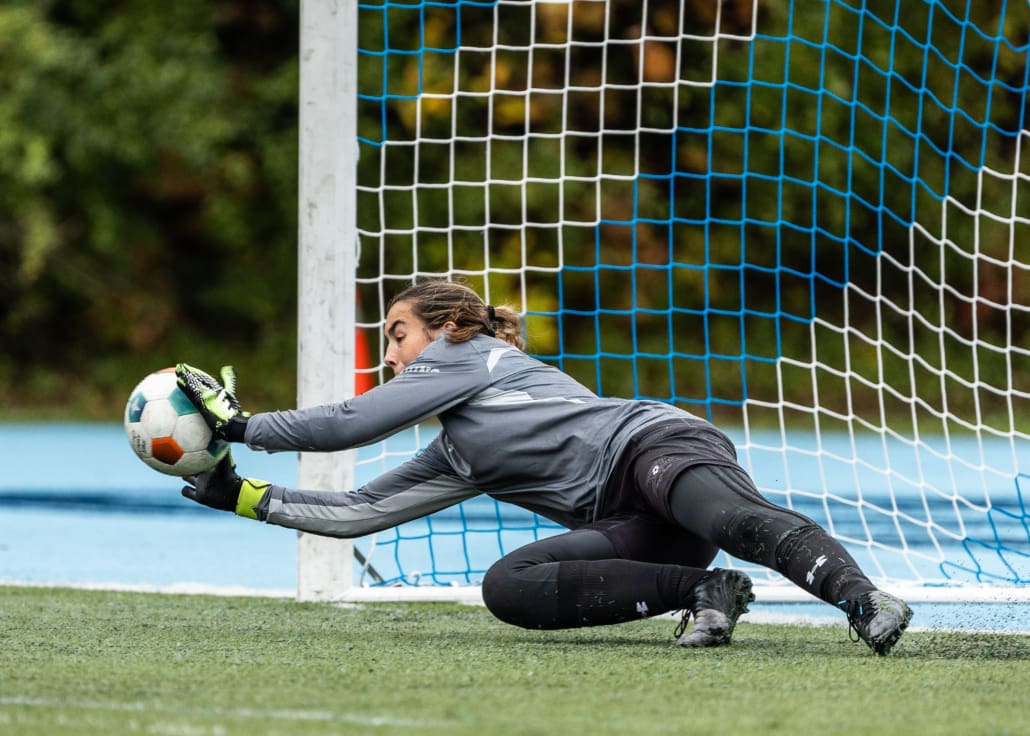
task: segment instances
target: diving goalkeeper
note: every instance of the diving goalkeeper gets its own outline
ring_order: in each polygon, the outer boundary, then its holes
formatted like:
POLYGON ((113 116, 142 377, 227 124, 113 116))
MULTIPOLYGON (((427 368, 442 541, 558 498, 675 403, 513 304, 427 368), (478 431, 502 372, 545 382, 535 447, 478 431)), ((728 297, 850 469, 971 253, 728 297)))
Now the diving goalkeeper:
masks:
POLYGON ((876 588, 845 549, 811 519, 767 501, 737 461, 733 442, 712 424, 671 405, 652 401, 600 398, 567 375, 523 353, 521 318, 513 308, 489 306, 469 287, 446 281, 425 281, 404 290, 391 300, 385 324, 388 345, 384 361, 396 374, 389 382, 339 404, 247 415, 236 400, 235 374, 223 369, 222 382, 184 363, 177 366, 178 382, 219 437, 266 451, 337 451, 370 444, 431 417, 438 417, 443 429, 422 453, 349 493, 297 490, 238 475, 228 456, 213 470, 190 479, 182 494, 198 503, 260 521, 331 537, 354 538, 422 517, 480 494, 530 510, 570 529, 511 552, 492 565, 482 581, 483 602, 498 619, 524 628, 551 629, 614 624, 671 611, 684 611, 674 637, 685 647, 728 645, 737 621, 754 598, 750 579, 739 570, 707 569, 719 550, 777 571, 814 596, 843 611, 855 633, 877 654, 889 653, 913 615, 904 601, 876 588))

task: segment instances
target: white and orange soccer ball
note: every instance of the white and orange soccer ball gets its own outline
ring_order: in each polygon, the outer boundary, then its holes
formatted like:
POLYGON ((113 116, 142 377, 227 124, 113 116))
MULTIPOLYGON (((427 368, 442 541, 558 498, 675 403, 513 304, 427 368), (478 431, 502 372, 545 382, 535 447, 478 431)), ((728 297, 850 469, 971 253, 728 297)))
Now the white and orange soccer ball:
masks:
POLYGON ((167 368, 148 375, 132 391, 125 408, 124 425, 132 449, 147 465, 163 473, 176 476, 187 476, 210 470, 227 454, 230 448, 228 443, 214 437, 202 416, 178 386, 174 368, 167 368))

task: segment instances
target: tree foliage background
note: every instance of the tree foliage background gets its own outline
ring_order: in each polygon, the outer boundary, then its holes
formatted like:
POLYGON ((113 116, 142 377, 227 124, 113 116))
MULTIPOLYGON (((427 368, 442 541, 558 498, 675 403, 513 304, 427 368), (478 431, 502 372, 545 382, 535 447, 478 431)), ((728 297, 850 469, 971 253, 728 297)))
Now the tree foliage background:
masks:
POLYGON ((9 0, 0 6, 0 401, 6 415, 116 416, 133 383, 151 370, 185 359, 237 362, 251 396, 285 402, 292 398, 296 277, 296 113, 298 10, 296 2, 180 0, 176 1, 9 0))
MULTIPOLYGON (((243 395, 253 407, 291 406, 295 396, 297 93, 299 0, 7 0, 0 8, 0 396, 4 416, 116 417, 130 386, 148 371, 185 359, 211 367, 230 361, 239 367, 243 395)), ((865 284, 876 278, 870 245, 905 248, 903 220, 926 194, 903 177, 918 167, 930 189, 947 185, 965 196, 976 187, 976 176, 960 166, 938 172, 914 160, 913 142, 855 122, 855 108, 827 103, 819 123, 823 146, 776 134, 781 107, 790 104, 804 123, 807 100, 796 93, 819 84, 846 100, 859 73, 855 67, 822 67, 816 46, 766 44, 752 60, 744 43, 725 48, 743 80, 752 62, 757 76, 773 83, 748 89, 727 78, 708 118, 709 98, 676 98, 705 125, 752 126, 745 171, 737 135, 630 136, 626 150, 612 152, 613 165, 643 170, 633 197, 615 185, 603 192, 605 223, 565 234, 566 262, 574 267, 561 276, 562 314, 536 347, 543 353, 663 351, 671 325, 642 315, 630 326, 618 312, 638 306, 666 309, 705 294, 707 308, 741 311, 746 294, 752 315, 790 308, 802 313, 845 278, 865 284), (664 206, 695 219, 714 270, 678 270, 669 292, 662 266, 687 257, 681 231, 647 223, 670 216, 664 206), (846 184, 870 205, 859 217, 826 196, 846 184), (840 158, 843 145, 865 139, 864 146, 893 163, 840 158), (768 265, 804 274, 804 289, 770 282, 768 265), (816 235, 754 226, 784 216, 816 235), (628 253, 650 266, 624 278, 628 253), (768 183, 787 166, 794 180, 768 183), (825 185, 815 188, 803 181, 817 171, 825 185)), ((365 93, 412 81, 447 86, 451 55, 428 53, 458 36, 484 47, 498 37, 516 49, 528 41, 527 25, 508 22, 496 29, 489 3, 471 3, 419 30, 422 14, 414 3, 368 2, 359 33, 393 65, 389 72, 366 62, 360 84, 365 93)), ((646 19, 638 2, 574 3, 577 34, 597 41, 612 29, 677 36, 682 14, 706 20, 713 10, 709 0, 651 1, 646 19)), ((362 172, 382 166, 377 139, 388 122, 392 135, 443 134, 456 122, 444 108, 427 103, 418 114, 405 95, 366 94, 358 108, 362 172)), ((899 84, 891 91, 874 87, 871 94, 904 126, 926 123, 930 140, 955 161, 1011 162, 1015 144, 1013 135, 965 136, 946 120, 923 120, 923 106, 899 84)), ((492 107, 492 134, 519 136, 527 123, 545 130, 566 124, 587 131, 596 127, 599 95, 579 92, 562 108, 553 96, 501 96, 492 107)), ((973 4, 976 24, 993 29, 1006 7, 1005 30, 1025 51, 998 58, 970 43, 972 70, 1018 89, 1026 84, 1027 7, 991 0, 973 4)), ((417 222, 404 193, 385 195, 395 230, 482 220, 487 206, 500 213, 512 187, 426 201, 417 222)), ((604 56, 596 45, 577 52, 568 78, 585 91, 607 81, 631 83, 638 61, 629 47, 604 56)), ((663 127, 674 95, 652 91, 640 98, 614 88, 608 92, 605 129, 630 130, 640 102, 644 120, 663 127)), ((923 74, 924 52, 870 25, 864 42, 878 65, 890 54, 898 74, 923 74)), ((516 54, 497 53, 482 69, 465 70, 482 89, 525 89, 516 54)), ((427 144, 417 148, 422 173, 482 170, 482 156, 427 144)), ((431 237, 385 249, 397 273, 409 272, 411 252, 425 253, 419 268, 438 269, 448 258, 431 237)), ((672 324, 678 331, 706 330, 716 346, 739 351, 741 318, 718 321, 672 324)), ((724 396, 740 395, 741 371, 710 370, 685 381, 724 396)), ((1026 94, 996 95, 990 115, 1007 131, 1025 119, 1026 94)), ((527 190, 526 213, 540 223, 554 217, 555 190, 540 186, 527 190)), ((779 330, 760 318, 749 327, 750 351, 771 355, 779 330)), ((594 387, 620 395, 634 389, 616 360, 605 366, 594 387)), ((540 9, 536 33, 560 39, 566 22, 563 4, 540 9)), ((815 11, 782 18, 801 37, 820 38, 824 15, 815 11)), ((658 42, 641 62, 656 80, 678 72, 658 42)), ((497 263, 523 246, 509 228, 490 232, 497 263)), ((751 3, 726 0, 726 30, 747 30, 751 3)), ((593 194, 573 180, 564 193, 570 211, 593 209, 593 194)), ((982 103, 980 87, 955 83, 955 103, 976 111, 982 103)), ((555 87, 565 79, 565 67, 548 70, 539 55, 533 84, 555 87)), ((495 146, 493 166, 517 171, 523 153, 495 146)), ((557 156, 540 138, 529 166, 552 167, 557 156)), ((982 322, 977 328, 1027 336, 1030 325, 982 322)), ((376 206, 359 198, 359 225, 375 231, 376 206)), ((996 294, 995 272, 965 273, 996 294)), ((386 175, 410 182, 411 172, 394 158, 386 175)), ((592 144, 584 138, 583 174, 591 174, 592 144)), ((855 29, 840 28, 841 45, 855 44, 855 29)), ((869 0, 887 18, 894 0, 869 0)), ((781 3, 763 3, 760 12, 784 15, 781 3)), ((704 72, 707 57, 680 60, 704 72)), ((528 240, 544 260, 550 243, 528 240)), ((946 89, 948 80, 930 78, 927 90, 946 89)), ((580 377, 589 382, 597 361, 589 361, 580 377)), ((934 41, 953 51, 955 39, 944 36, 934 41)), ((927 13, 927 3, 916 3, 908 15, 927 13)), ((664 366, 646 379, 661 385, 664 366)), ((554 293, 553 281, 529 286, 554 293)))
POLYGON ((371 0, 360 5, 362 48, 359 78, 360 180, 381 183, 358 192, 366 275, 464 271, 495 293, 527 295, 531 347, 602 394, 670 399, 735 422, 744 398, 768 402, 777 423, 784 403, 823 408, 902 430, 918 411, 938 433, 945 415, 974 426, 989 414, 1007 426, 1009 388, 1030 389, 1003 346, 1023 344, 1030 333, 1027 311, 1004 309, 1011 296, 1030 292, 1030 273, 1008 263, 1026 231, 1028 195, 1015 196, 1010 182, 1027 116, 1029 10, 1025 4, 994 0, 759 2, 756 27, 753 0, 697 0, 524 3, 412 3, 371 0), (951 201, 943 247, 942 199, 951 201), (848 331, 812 329, 817 319, 848 331), (1002 349, 976 350, 976 337, 1002 349), (1018 227, 991 217, 1020 216, 1018 227), (554 271, 521 270, 522 262, 554 271))

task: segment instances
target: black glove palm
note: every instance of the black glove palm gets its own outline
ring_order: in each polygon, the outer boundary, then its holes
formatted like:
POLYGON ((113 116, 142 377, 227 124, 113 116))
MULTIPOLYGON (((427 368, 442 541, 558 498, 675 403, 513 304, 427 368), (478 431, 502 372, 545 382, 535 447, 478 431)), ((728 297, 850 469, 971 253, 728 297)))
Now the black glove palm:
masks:
POLYGON ((236 511, 243 480, 237 473, 230 452, 213 469, 197 475, 186 477, 187 482, 193 484, 183 487, 181 492, 184 497, 215 509, 226 511, 236 511))

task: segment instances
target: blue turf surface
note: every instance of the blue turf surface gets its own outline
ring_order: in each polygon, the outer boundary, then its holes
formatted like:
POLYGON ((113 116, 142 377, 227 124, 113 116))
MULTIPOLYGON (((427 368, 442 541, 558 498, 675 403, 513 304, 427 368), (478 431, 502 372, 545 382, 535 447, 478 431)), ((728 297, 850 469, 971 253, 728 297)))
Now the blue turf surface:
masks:
MULTIPOLYGON (((46 582, 132 586, 174 586, 231 587, 272 592, 292 592, 296 583, 296 534, 290 530, 251 523, 200 507, 179 497, 179 480, 150 471, 131 454, 119 425, 58 424, 54 425, 0 425, 0 543, 0 581, 46 582), (52 460, 53 448, 65 448, 60 463, 52 460)), ((916 604, 919 625, 1030 631, 1030 606, 916 604)), ((234 450, 238 463, 248 474, 292 485, 296 480, 296 456, 292 453, 268 455, 238 447, 234 450)), ((838 620, 835 612, 820 604, 769 604, 752 610, 838 620)), ((438 535, 433 547, 443 566, 465 564, 464 555, 457 547, 458 536, 438 535)), ((532 540, 535 533, 554 533, 554 528, 532 529, 533 518, 521 515, 528 528, 505 533, 504 548, 510 549, 532 540)), ((484 549, 474 551, 486 564, 498 554, 497 533, 485 531, 471 535, 473 545, 481 534, 484 549)), ((480 503, 464 521, 473 528, 487 520, 493 508, 480 503)), ((376 562, 387 570, 397 542, 381 542, 376 562)), ((436 531, 454 530, 454 521, 443 518, 434 525, 436 531)), ((425 560, 411 560, 408 569, 427 566, 425 560)), ((417 537, 422 532, 417 523, 407 534, 417 537)))

